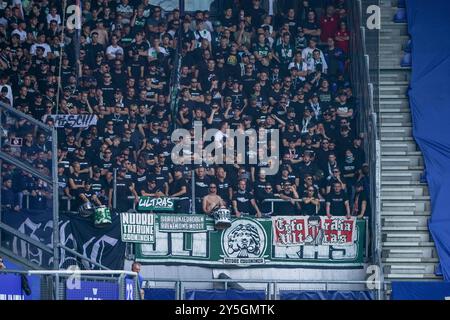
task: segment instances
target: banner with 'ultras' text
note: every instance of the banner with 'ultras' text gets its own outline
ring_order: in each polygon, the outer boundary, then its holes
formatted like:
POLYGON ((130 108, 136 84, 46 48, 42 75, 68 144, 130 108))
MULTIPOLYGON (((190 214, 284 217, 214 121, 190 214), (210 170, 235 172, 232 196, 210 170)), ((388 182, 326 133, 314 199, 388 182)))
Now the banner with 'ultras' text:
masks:
MULTIPOLYGON (((199 223, 188 229, 179 228, 175 226, 177 222, 171 218, 171 228, 165 228, 166 224, 161 224, 160 220, 167 221, 166 215, 156 215, 155 232, 155 244, 136 244, 136 259, 142 263, 161 264, 185 264, 219 267, 299 267, 303 266, 336 268, 343 267, 360 267, 363 263, 365 247, 366 221, 353 218, 338 217, 278 216, 267 219, 240 218, 232 220, 231 227, 220 231, 214 229, 214 220, 209 218, 205 219, 206 230, 202 230, 199 223)), ((183 217, 195 217, 195 215, 179 215, 179 223, 183 223, 183 217)))
POLYGON ((63 128, 67 124, 74 128, 85 128, 97 124, 97 116, 90 114, 71 115, 63 114, 56 115, 46 115, 43 121, 46 122, 48 118, 53 119, 56 128, 63 128))
POLYGON ((139 196, 138 209, 140 211, 173 211, 174 209, 174 201, 172 198, 168 197, 157 197, 141 196, 140 198, 139 196))

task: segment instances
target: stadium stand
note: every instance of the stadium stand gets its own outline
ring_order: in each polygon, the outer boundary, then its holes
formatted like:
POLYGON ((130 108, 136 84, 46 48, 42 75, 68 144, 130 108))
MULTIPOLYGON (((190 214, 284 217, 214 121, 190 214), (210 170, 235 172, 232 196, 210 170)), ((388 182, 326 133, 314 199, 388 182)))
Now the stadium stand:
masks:
MULTIPOLYGON (((1 204, 7 215, 50 211, 56 207, 70 223, 74 233, 81 230, 77 217, 92 207, 108 208, 113 212, 135 211, 140 197, 169 197, 175 199, 175 213, 211 215, 217 206, 229 209, 233 217, 267 218, 284 215, 330 216, 370 218, 373 170, 366 155, 367 137, 362 119, 366 112, 354 90, 356 79, 351 78, 352 37, 355 30, 350 29, 348 0, 305 1, 293 7, 291 1, 279 1, 276 8, 265 8, 265 1, 224 1, 220 11, 212 17, 207 10, 184 13, 177 9, 166 11, 147 0, 112 0, 83 1, 81 22, 62 9, 64 5, 79 5, 79 1, 33 0, 24 5, 17 0, 0 7, 0 101, 2 105, 0 123, 2 132, 1 204), (249 129, 269 133, 270 140, 258 142, 253 152, 247 139, 244 154, 232 154, 234 164, 212 164, 204 160, 197 163, 198 154, 183 151, 184 163, 173 163, 172 150, 189 140, 187 136, 173 140, 174 130, 185 129, 190 136, 190 150, 206 144, 207 140, 194 134, 199 123, 203 134, 207 129, 217 129, 213 141, 223 149, 229 142, 226 129, 232 129, 239 133, 249 129), (249 164, 251 158, 279 148, 277 175, 266 174, 273 166, 272 162, 249 164), (58 199, 53 198, 52 169, 57 166, 58 199), (52 134, 48 128, 57 128, 57 141, 52 134)), ((47 259, 52 249, 42 248, 47 259)), ((99 266, 89 260, 87 269, 99 266)), ((201 291, 189 293, 194 299, 201 291)))
MULTIPOLYGON (((216 182, 217 192, 230 208, 238 191, 238 180, 247 180, 245 199, 257 199, 253 208, 244 204, 233 212, 258 213, 264 198, 307 199, 317 206, 316 212, 325 213, 325 205, 314 201, 327 198, 337 181, 345 190, 341 196, 350 201, 350 207, 338 214, 351 216, 356 190, 363 199, 367 190, 361 189, 365 176, 362 170, 365 158, 360 134, 356 127, 356 107, 347 70, 350 31, 346 27, 346 7, 344 1, 337 1, 322 12, 321 8, 303 8, 308 14, 303 20, 295 10, 288 10, 286 16, 269 17, 258 1, 239 17, 239 11, 226 7, 223 15, 211 21, 204 12, 196 12, 180 18, 178 10, 162 13, 161 8, 134 1, 93 2, 84 7, 82 29, 79 36, 68 27, 62 35, 61 3, 34 1, 30 7, 7 6, 1 14, 4 31, 2 63, 3 102, 51 126, 60 126, 51 115, 66 115, 75 118, 94 116, 96 124, 73 125, 69 122, 58 128, 58 173, 61 196, 70 199, 73 211, 86 202, 112 207, 112 173, 117 168, 117 209, 126 212, 141 195, 189 196, 191 192, 190 170, 195 169, 195 190, 198 213, 202 211, 202 200, 210 191, 210 184, 216 182), (281 129, 281 169, 279 175, 264 177, 263 169, 249 165, 202 166, 205 169, 172 165, 170 155, 173 144, 170 138, 175 126, 193 129, 193 121, 202 121, 205 129, 226 126, 232 128, 281 129), (173 116, 170 107, 170 74, 173 69, 178 36, 182 47, 180 94, 173 116), (309 196, 305 176, 311 173, 313 192, 309 196), (183 183, 178 182, 176 171, 181 169, 183 183), (57 43, 64 36, 63 48, 57 43), (287 170, 286 177, 282 177, 283 168, 287 170)), ((50 170, 49 137, 12 122, 4 126, 10 136, 23 140, 23 145, 16 147, 18 155, 40 170, 50 170)), ((34 195, 38 189, 34 180, 26 187, 21 186, 17 174, 7 169, 2 171, 4 195, 9 207, 19 210, 24 207, 22 199, 24 193, 34 195)), ((179 200, 179 210, 192 212, 190 200, 179 200)), ((308 205, 291 208, 293 213, 311 211, 308 205)), ((39 206, 46 208, 45 198, 38 198, 39 206)), ((10 145, 6 142, 2 147, 11 152, 10 145)))

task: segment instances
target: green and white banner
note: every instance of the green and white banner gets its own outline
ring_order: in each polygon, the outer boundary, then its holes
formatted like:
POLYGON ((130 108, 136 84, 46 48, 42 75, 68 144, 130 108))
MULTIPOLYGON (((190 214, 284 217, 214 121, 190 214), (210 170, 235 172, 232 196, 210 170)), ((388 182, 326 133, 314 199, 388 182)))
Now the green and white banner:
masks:
POLYGON ((214 219, 206 218, 206 230, 200 230, 201 223, 194 222, 197 215, 178 215, 180 221, 173 221, 173 215, 156 215, 157 222, 155 226, 155 243, 151 245, 143 244, 136 244, 136 256, 138 261, 153 264, 185 264, 216 267, 298 267, 302 266, 327 267, 354 267, 363 265, 365 242, 365 220, 347 219, 343 217, 334 217, 330 219, 323 217, 291 216, 279 216, 268 219, 239 218, 232 221, 231 227, 221 231, 214 230, 214 219), (180 227, 175 226, 180 223, 180 227))
POLYGON ((207 231, 206 224, 206 215, 191 215, 169 214, 165 214, 163 215, 159 215, 159 232, 171 232, 169 233, 178 232, 203 232, 207 231))
POLYGON ((120 214, 121 228, 121 238, 123 242, 146 243, 155 243, 155 214, 145 213, 133 213, 127 212, 120 214))
POLYGON ((155 197, 141 196, 140 198, 139 196, 138 210, 141 211, 173 211, 174 209, 174 201, 172 198, 166 197, 155 197))

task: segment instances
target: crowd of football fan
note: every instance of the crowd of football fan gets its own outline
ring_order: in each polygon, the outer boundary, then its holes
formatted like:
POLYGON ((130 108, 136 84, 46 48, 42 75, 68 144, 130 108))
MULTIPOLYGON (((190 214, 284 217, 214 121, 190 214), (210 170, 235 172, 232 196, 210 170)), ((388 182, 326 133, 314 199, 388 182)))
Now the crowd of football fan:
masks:
MULTIPOLYGON (((310 1, 276 1, 276 13, 270 16, 259 0, 247 1, 225 0, 225 10, 212 20, 207 12, 199 11, 181 16, 177 9, 167 12, 145 0, 97 0, 83 1, 81 33, 68 24, 64 26, 63 1, 33 0, 22 5, 22 1, 0 1, 0 101, 51 126, 55 125, 53 114, 92 114, 97 116, 97 125, 78 128, 68 124, 58 129, 58 172, 60 195, 71 202, 72 209, 88 201, 96 205, 113 206, 113 180, 116 171, 116 206, 119 211, 129 210, 140 196, 168 196, 176 198, 176 213, 191 213, 194 200, 197 213, 211 213, 217 203, 230 208, 233 214, 264 216, 280 214, 325 214, 362 217, 367 212, 368 172, 360 134, 356 130, 356 104, 348 77, 350 32, 346 25, 347 13, 346 0, 310 1), (225 133, 219 137, 226 142, 226 129, 242 130, 279 129, 280 169, 277 175, 265 175, 267 163, 250 164, 196 165, 173 165, 170 152, 178 141, 171 142, 171 134, 176 127, 192 129, 195 121, 201 122, 204 129, 215 128, 225 133), (181 67, 178 74, 179 92, 176 102, 171 101, 171 76, 175 67, 177 45, 181 54, 181 67), (193 185, 196 199, 191 199, 193 185), (269 199, 280 199, 285 201, 273 202, 269 199)), ((2 110, 2 151, 28 163, 44 174, 51 173, 51 137, 28 121, 16 119, 2 110), (23 142, 14 145, 19 137, 23 142)), ((49 206, 51 194, 48 184, 4 161, 2 165, 2 204, 17 211, 25 206, 24 199, 28 197, 31 209, 44 209, 49 206)), ((258 148, 274 149, 270 144, 260 144, 258 148)), ((67 5, 76 3, 68 0, 67 5)))

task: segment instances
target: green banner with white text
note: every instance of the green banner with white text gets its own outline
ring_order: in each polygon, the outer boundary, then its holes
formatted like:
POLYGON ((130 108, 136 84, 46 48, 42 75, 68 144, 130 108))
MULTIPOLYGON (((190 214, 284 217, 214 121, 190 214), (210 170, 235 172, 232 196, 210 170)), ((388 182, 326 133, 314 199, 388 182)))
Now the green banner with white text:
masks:
MULTIPOLYGON (((277 216, 270 219, 259 219, 243 218, 233 219, 230 227, 220 231, 214 229, 214 220, 206 217, 205 230, 200 229, 201 221, 196 219, 186 220, 182 218, 178 221, 164 217, 174 215, 156 215, 155 232, 155 244, 136 244, 136 257, 138 262, 153 264, 162 264, 171 265, 176 264, 218 267, 308 267, 322 267, 333 268, 356 267, 362 266, 364 260, 366 228, 366 221, 353 218, 337 217, 277 216), (160 218, 172 223, 171 227, 161 230, 160 218), (182 223, 187 229, 174 226, 178 223, 182 223)), ((180 215, 178 217, 194 217, 199 215, 180 215)))

